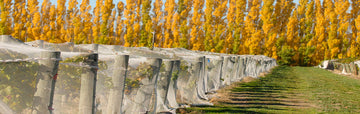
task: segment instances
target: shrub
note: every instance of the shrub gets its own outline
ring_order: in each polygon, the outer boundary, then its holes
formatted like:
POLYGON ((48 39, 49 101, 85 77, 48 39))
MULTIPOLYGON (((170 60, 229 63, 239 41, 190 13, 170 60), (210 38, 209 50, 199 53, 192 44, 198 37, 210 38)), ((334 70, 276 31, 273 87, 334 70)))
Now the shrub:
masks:
POLYGON ((295 54, 294 50, 292 49, 288 46, 283 46, 281 50, 280 52, 279 50, 278 57, 279 57, 278 61, 277 61, 279 65, 290 65, 295 62, 292 60, 292 58, 295 54))

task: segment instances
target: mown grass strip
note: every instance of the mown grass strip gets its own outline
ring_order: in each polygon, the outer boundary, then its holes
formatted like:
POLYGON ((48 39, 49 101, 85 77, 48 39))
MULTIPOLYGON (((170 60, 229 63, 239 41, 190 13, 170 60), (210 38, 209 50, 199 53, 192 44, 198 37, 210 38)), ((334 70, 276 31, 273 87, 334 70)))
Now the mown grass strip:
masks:
POLYGON ((306 92, 307 98, 313 101, 320 107, 322 112, 341 113, 360 113, 360 80, 353 79, 348 77, 332 73, 328 71, 316 68, 304 67, 294 67, 294 73, 300 77, 304 82, 301 86, 301 88, 306 88, 306 92))
POLYGON ((232 88, 229 94, 230 100, 215 102, 215 106, 209 107, 194 107, 186 109, 187 110, 182 112, 203 113, 360 113, 360 81, 332 73, 328 71, 311 67, 296 67, 278 66, 280 67, 274 68, 272 72, 264 77, 248 83, 238 83, 237 86, 232 88))

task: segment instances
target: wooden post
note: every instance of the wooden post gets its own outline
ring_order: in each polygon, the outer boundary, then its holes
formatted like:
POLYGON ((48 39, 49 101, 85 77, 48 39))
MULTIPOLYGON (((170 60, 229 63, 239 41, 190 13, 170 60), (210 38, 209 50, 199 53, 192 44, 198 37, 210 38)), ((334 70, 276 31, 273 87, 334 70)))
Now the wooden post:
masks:
POLYGON ((84 65, 82 70, 81 79, 80 97, 79 110, 79 114, 95 114, 95 101, 96 87, 97 73, 98 67, 97 69, 98 63, 98 54, 88 54, 90 55, 85 55, 84 54, 85 58, 83 62, 84 65))
POLYGON ((206 88, 207 82, 207 75, 206 71, 207 73, 206 64, 207 60, 206 62, 206 58, 205 56, 201 56, 199 59, 199 60, 202 64, 201 63, 201 68, 199 77, 200 79, 198 80, 202 81, 202 84, 200 84, 200 88, 204 90, 205 93, 204 92, 204 97, 206 92, 207 92, 207 86, 206 88))
MULTIPOLYGON (((194 66, 192 68, 193 75, 191 76, 189 81, 195 81, 195 85, 191 85, 195 87, 194 90, 196 91, 193 93, 197 94, 196 97, 196 98, 200 98, 205 100, 204 94, 205 96, 205 91, 203 91, 203 87, 201 82, 202 80, 201 81, 202 77, 201 79, 202 66, 203 62, 202 64, 202 59, 201 56, 198 60, 200 61, 196 61, 192 63, 194 66)), ((194 94, 193 96, 195 96, 194 94)))
POLYGON ((33 109, 32 113, 35 114, 39 114, 52 113, 53 108, 52 108, 54 92, 57 75, 60 57, 60 52, 41 52, 41 56, 42 60, 39 60, 40 68, 39 67, 39 72, 37 78, 38 78, 37 87, 34 97, 33 109))
POLYGON ((162 59, 158 58, 149 58, 147 63, 151 66, 152 74, 146 79, 141 80, 143 84, 147 84, 139 87, 137 95, 134 98, 136 105, 137 109, 134 109, 129 112, 133 112, 145 111, 147 112, 139 112, 142 113, 156 113, 156 108, 157 100, 156 95, 157 97, 157 81, 160 69, 162 63, 162 59))
POLYGON ((173 108, 178 108, 179 106, 179 105, 176 100, 177 84, 178 75, 180 71, 180 67, 181 61, 179 60, 175 60, 173 64, 172 74, 171 77, 169 85, 169 89, 167 93, 167 103, 168 107, 173 108))
POLYGON ((350 65, 348 64, 344 64, 345 68, 344 66, 345 70, 345 73, 352 73, 350 67, 350 65))
POLYGON ((39 48, 44 48, 44 40, 36 40, 36 42, 39 48))
MULTIPOLYGON (((149 59, 151 67, 153 71, 152 82, 156 82, 153 84, 155 84, 154 91, 155 95, 154 102, 155 100, 154 104, 156 104, 152 106, 154 106, 153 108, 153 112, 151 113, 155 114, 156 112, 157 96, 157 86, 159 73, 162 63, 162 59, 158 58, 151 58, 153 59, 149 59)), ((150 112, 152 111, 150 110, 149 110, 150 112)), ((149 99, 148 101, 150 101, 149 99)))
POLYGON ((241 79, 240 75, 241 71, 240 69, 241 61, 241 57, 239 56, 237 56, 237 60, 236 69, 237 70, 236 75, 236 81, 240 81, 241 79))
POLYGON ((158 79, 157 88, 156 87, 158 95, 161 99, 162 101, 157 103, 156 105, 160 106, 159 107, 156 107, 159 109, 158 112, 164 111, 168 111, 162 108, 161 105, 163 105, 168 106, 167 97, 169 88, 170 80, 171 82, 172 73, 174 62, 175 61, 164 61, 165 66, 164 70, 165 69, 164 73, 160 73, 163 75, 159 75, 158 79))
POLYGON ((99 44, 92 44, 92 50, 90 50, 94 53, 98 53, 98 50, 99 44))
POLYGON ((223 63, 223 67, 222 71, 223 70, 221 78, 221 83, 222 81, 221 86, 223 87, 229 85, 230 85, 231 75, 231 69, 230 64, 231 66, 230 62, 231 64, 231 56, 225 56, 224 59, 223 63))
POLYGON ((127 74, 128 63, 129 59, 129 55, 119 55, 115 57, 114 69, 113 72, 112 81, 114 86, 110 91, 110 95, 107 108, 107 114, 118 114, 122 113, 122 109, 124 94, 125 85, 125 81, 127 74))
POLYGON ((358 75, 358 73, 356 65, 354 62, 351 62, 350 65, 350 69, 352 74, 354 75, 358 75))
MULTIPOLYGON (((162 97, 164 101, 164 102, 167 106, 168 103, 166 103, 167 101, 166 97, 167 99, 168 90, 172 76, 173 72, 174 62, 176 61, 168 61, 164 62, 165 64, 165 72, 166 72, 163 78, 165 79, 164 81, 166 82, 160 82, 163 83, 159 86, 163 86, 166 90, 165 93, 165 95, 166 96, 162 97)), ((158 81, 162 81, 161 79, 158 81)), ((160 78, 162 78, 161 76, 160 78)))
POLYGON ((238 76, 239 70, 239 56, 234 56, 230 59, 232 59, 233 64, 231 77, 230 82, 231 83, 235 82, 239 80, 238 76))
POLYGON ((244 69, 245 65, 245 58, 244 57, 240 57, 239 60, 239 77, 241 81, 245 76, 245 67, 244 69))
POLYGON ((154 47, 155 39, 155 35, 156 37, 155 32, 151 32, 153 33, 152 44, 151 50, 153 50, 155 46, 154 47))

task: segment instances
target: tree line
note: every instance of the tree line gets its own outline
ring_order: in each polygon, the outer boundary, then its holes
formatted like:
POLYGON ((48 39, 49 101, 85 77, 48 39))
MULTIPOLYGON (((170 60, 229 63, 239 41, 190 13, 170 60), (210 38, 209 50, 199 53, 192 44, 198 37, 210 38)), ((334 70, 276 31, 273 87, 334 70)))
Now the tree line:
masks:
POLYGON ((77 0, 57 0, 56 6, 48 0, 44 0, 41 4, 36 0, 0 0, 0 34, 10 35, 23 41, 44 40, 52 43, 73 42, 77 44, 95 43, 99 44, 122 45, 128 47, 150 47, 177 48, 235 54, 261 54, 278 59, 282 64, 303 65, 314 65, 325 59, 346 58, 360 56, 360 10, 360 0, 300 0, 298 4, 290 0, 126 0, 126 3, 120 2, 116 3, 112 0, 96 0, 96 6, 90 6, 90 0, 82 0, 80 4, 77 0))

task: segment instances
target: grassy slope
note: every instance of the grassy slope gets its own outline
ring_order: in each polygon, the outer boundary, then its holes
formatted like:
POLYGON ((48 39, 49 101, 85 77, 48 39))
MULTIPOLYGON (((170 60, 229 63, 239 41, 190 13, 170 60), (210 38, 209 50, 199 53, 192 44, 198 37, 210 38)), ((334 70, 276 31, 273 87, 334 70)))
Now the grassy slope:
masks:
POLYGON ((306 67, 291 67, 281 66, 274 69, 270 75, 269 73, 266 77, 247 83, 240 83, 235 87, 230 90, 232 91, 226 94, 230 97, 225 100, 220 100, 214 103, 215 107, 199 107, 186 109, 196 113, 202 112, 203 113, 360 113, 360 81, 343 76, 334 74, 328 71, 316 68, 306 67))

